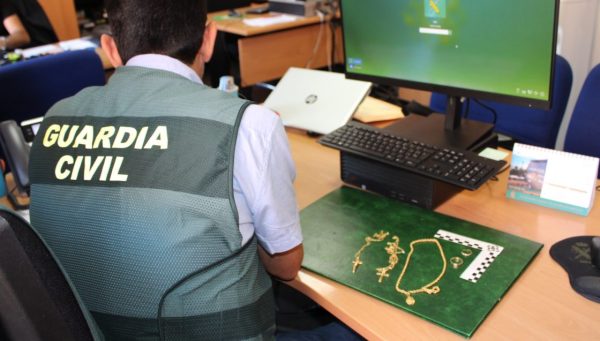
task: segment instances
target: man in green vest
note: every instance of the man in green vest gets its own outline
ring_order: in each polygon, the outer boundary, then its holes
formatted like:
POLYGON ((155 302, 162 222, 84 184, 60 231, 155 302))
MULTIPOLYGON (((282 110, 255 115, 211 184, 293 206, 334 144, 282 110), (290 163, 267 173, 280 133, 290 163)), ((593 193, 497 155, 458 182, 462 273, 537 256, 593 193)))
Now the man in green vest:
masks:
POLYGON ((216 31, 214 23, 206 24, 206 6, 203 0, 109 0, 105 2, 113 35, 101 37, 102 47, 116 69, 106 86, 88 88, 58 103, 49 110, 33 145, 30 164, 31 192, 31 221, 61 262, 82 299, 107 339, 148 340, 271 339, 275 333, 274 308, 270 275, 285 280, 292 280, 299 270, 303 254, 302 239, 293 185, 295 170, 284 129, 277 115, 265 108, 203 85, 201 79, 205 63, 211 58, 216 31))

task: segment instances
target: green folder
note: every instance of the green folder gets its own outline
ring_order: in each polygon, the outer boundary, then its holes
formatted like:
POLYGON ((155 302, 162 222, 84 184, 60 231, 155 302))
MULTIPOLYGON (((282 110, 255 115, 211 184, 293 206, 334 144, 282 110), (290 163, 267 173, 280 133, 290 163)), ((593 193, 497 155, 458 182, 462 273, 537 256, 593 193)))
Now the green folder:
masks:
POLYGON ((305 256, 302 267, 408 311, 466 337, 470 337, 544 245, 476 224, 412 206, 384 197, 348 187, 343 187, 332 192, 301 211, 301 221, 304 237, 305 256), (437 240, 443 251, 443 256, 446 260, 446 270, 436 286, 440 289, 437 294, 417 293, 411 295, 415 301, 414 305, 407 305, 406 296, 395 289, 402 270, 406 268, 398 286, 402 290, 415 290, 427 285, 442 274, 444 261, 436 243, 431 240, 437 240), (398 263, 380 283, 377 268, 389 266, 390 255, 384 248, 397 236, 404 253, 397 254, 398 263), (353 262, 357 253, 365 243, 365 238, 382 230, 389 233, 386 239, 380 242, 371 242, 360 255, 361 264, 353 274, 353 262), (411 252, 410 243, 421 239, 427 240, 416 244, 411 252), (410 253, 410 261, 405 263, 410 253))

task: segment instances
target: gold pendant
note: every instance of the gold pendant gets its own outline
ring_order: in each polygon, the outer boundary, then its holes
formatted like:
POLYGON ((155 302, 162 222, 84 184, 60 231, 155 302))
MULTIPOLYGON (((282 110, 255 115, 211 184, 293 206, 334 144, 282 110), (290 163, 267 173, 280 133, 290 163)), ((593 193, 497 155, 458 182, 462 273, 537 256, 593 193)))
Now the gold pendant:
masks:
POLYGON ((406 252, 399 246, 399 238, 396 236, 392 236, 393 242, 388 242, 385 248, 386 252, 389 254, 388 265, 389 266, 377 268, 377 272, 376 273, 379 277, 378 282, 381 283, 385 277, 389 277, 389 273, 395 266, 399 262, 398 254, 402 254, 406 252))
POLYGON ((360 259, 360 257, 362 253, 365 249, 367 247, 373 242, 380 242, 386 238, 389 234, 390 233, 382 230, 373 235, 372 237, 368 235, 365 239, 365 243, 356 253, 354 257, 354 259, 352 263, 353 265, 352 272, 355 273, 360 265, 364 264, 363 263, 360 259))

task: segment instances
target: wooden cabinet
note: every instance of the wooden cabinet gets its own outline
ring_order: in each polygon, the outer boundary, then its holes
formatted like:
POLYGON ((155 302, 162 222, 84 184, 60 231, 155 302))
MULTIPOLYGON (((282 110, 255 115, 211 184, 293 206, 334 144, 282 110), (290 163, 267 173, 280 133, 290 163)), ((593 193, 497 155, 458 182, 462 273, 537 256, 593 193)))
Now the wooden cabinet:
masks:
POLYGON ((38 1, 46 13, 60 41, 79 38, 80 34, 76 14, 74 2, 73 0, 38 0, 38 1))

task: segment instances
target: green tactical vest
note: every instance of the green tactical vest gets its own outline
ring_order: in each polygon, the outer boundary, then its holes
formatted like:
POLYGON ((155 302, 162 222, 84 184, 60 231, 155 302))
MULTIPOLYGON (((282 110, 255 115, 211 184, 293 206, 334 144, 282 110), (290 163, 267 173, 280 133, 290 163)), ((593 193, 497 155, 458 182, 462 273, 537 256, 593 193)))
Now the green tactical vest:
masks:
POLYGON ((270 279, 258 258, 256 237, 242 247, 237 211, 233 196, 233 162, 236 137, 242 115, 248 103, 228 94, 195 83, 174 73, 138 67, 120 67, 106 86, 87 88, 74 97, 58 102, 48 113, 33 145, 30 164, 31 194, 31 221, 61 262, 87 307, 108 339, 149 340, 270 339, 274 332, 274 308, 270 279))

